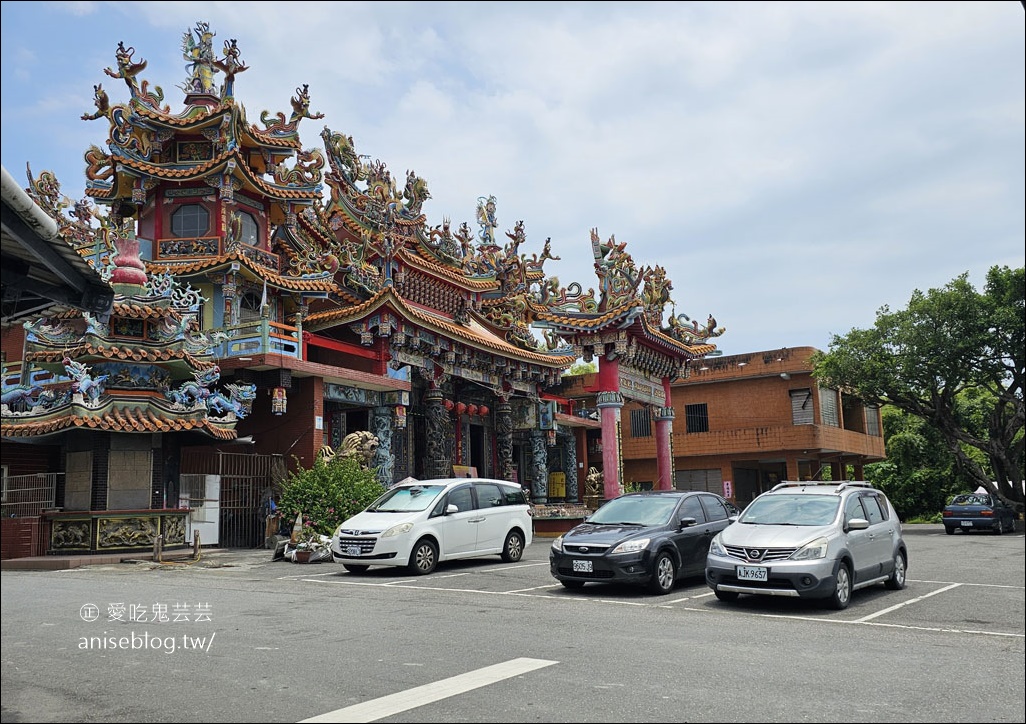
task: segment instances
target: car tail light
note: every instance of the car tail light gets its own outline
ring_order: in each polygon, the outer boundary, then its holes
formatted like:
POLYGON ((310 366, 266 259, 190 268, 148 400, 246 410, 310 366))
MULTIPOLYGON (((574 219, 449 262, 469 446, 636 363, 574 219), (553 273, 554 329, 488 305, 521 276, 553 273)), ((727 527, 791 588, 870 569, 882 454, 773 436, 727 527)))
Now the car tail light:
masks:
POLYGON ((950 517, 953 515, 952 511, 948 511, 946 510, 942 512, 942 517, 950 517))
POLYGON ((991 510, 982 510, 980 514, 984 517, 992 517, 995 513, 991 510))

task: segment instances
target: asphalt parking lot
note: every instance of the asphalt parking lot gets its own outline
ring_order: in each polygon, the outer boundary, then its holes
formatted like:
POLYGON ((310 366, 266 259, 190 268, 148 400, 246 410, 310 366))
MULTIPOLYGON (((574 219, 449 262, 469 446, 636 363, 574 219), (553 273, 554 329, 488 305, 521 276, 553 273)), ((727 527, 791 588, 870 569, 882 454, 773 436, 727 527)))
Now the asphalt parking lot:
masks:
POLYGON ((191 721, 500 722, 602 721, 923 722, 962 721, 970 710, 979 721, 1022 722, 1026 599, 1024 535, 945 535, 941 525, 908 530, 909 585, 899 592, 876 587, 855 592, 850 607, 839 612, 799 599, 743 597, 734 603, 719 602, 701 579, 684 581, 668 595, 655 596, 637 588, 590 584, 574 592, 563 588, 548 572, 549 538, 535 539, 518 563, 503 563, 498 556, 441 564, 432 575, 416 576, 385 566, 354 576, 338 564, 272 561, 271 550, 204 550, 199 561, 113 563, 62 570, 2 571, 3 722, 68 720, 87 722, 191 721), (179 605, 196 616, 178 623, 179 605), (188 691, 168 705, 168 691, 188 691))
MULTIPOLYGON (((959 632, 975 635, 1020 637, 1026 636, 1026 552, 1023 532, 998 536, 982 533, 945 535, 942 525, 918 525, 904 527, 910 557, 906 589, 891 592, 880 585, 855 592, 850 607, 836 612, 817 602, 788 598, 743 596, 734 603, 719 602, 701 577, 682 581, 670 595, 654 596, 641 589, 627 586, 590 584, 579 590, 569 591, 552 578, 548 569, 548 550, 551 539, 536 537, 519 563, 502 563, 497 556, 441 564, 430 576, 411 576, 401 569, 382 566, 354 576, 335 563, 297 564, 285 561, 272 561, 268 550, 209 550, 195 566, 199 568, 272 577, 312 586, 406 588, 450 594, 518 597, 527 606, 531 599, 555 599, 613 606, 673 608, 684 611, 763 617, 788 617, 816 621, 959 632)), ((149 569, 157 566, 143 562, 135 565, 149 569)))

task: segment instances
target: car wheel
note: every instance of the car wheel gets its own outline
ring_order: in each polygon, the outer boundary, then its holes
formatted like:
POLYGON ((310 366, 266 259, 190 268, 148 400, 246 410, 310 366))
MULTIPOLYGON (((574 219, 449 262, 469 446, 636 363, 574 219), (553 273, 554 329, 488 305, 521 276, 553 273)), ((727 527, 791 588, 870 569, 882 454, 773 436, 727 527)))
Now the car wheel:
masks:
POLYGON ((836 576, 835 590, 830 598, 830 604, 833 609, 838 610, 842 610, 848 607, 852 592, 852 586, 851 575, 847 565, 842 563, 839 567, 836 576))
POLYGON ((737 600, 740 594, 736 592, 728 591, 715 590, 715 595, 718 600, 725 602, 733 602, 737 600))
POLYGON ((885 583, 885 587, 891 590, 899 590, 905 588, 906 582, 906 574, 907 566, 905 556, 901 551, 895 553, 893 570, 891 575, 885 583))
POLYGON ((349 572, 355 574, 361 574, 365 572, 369 569, 370 565, 343 564, 343 567, 349 572))
POLYGON ((657 555, 653 569, 653 575, 649 582, 648 587, 649 591, 656 594, 666 594, 673 590, 676 579, 676 566, 671 556, 667 552, 663 552, 657 555))
POLYGON ((585 583, 584 581, 576 580, 560 580, 561 585, 568 589, 572 590, 576 590, 580 589, 584 587, 585 583))
POLYGON ((516 562, 521 560, 524 552, 524 537, 517 531, 510 531, 506 538, 501 556, 503 561, 508 562, 516 562))
POLYGON ((1004 526, 1004 522, 999 518, 996 523, 993 529, 995 535, 1000 535, 1004 534, 1005 530, 1004 526))
POLYGON ((425 575, 431 573, 436 567, 438 560, 438 550, 437 545, 430 540, 425 538, 418 541, 413 550, 407 567, 410 572, 415 575, 425 575))
POLYGON ((955 531, 954 527, 949 526, 945 526, 945 533, 949 535, 953 535, 955 531))

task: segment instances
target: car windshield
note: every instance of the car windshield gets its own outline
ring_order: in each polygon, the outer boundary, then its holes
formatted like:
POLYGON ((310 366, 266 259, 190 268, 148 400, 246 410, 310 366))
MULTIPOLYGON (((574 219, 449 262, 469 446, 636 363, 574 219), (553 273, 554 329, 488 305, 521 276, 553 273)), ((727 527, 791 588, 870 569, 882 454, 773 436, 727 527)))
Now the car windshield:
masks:
POLYGON ((954 505, 973 505, 986 506, 991 505, 990 496, 977 494, 970 494, 966 495, 959 495, 954 498, 951 504, 954 505))
POLYGON ((624 496, 610 501, 605 504, 587 519, 588 523, 604 525, 613 525, 620 524, 644 526, 656 526, 668 523, 677 503, 677 498, 658 496, 624 496))
POLYGON ((367 508, 367 512, 411 512, 422 511, 430 507, 444 489, 444 485, 418 485, 392 488, 367 508))
POLYGON ((756 498, 745 510, 738 520, 745 524, 770 525, 819 526, 828 525, 835 519, 841 497, 832 495, 802 495, 773 494, 756 498))

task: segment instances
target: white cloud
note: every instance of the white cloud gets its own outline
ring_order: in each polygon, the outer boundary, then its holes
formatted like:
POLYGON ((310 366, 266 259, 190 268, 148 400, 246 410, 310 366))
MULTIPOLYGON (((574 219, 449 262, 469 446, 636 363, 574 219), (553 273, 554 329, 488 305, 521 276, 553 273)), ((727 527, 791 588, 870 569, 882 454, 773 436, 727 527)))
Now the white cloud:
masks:
POLYGON ((217 45, 235 37, 250 69, 239 76, 235 90, 253 123, 262 110, 287 112, 296 87, 309 83, 312 109, 327 117, 300 126, 305 146, 319 145, 322 125, 352 135, 359 152, 382 160, 400 178, 410 168, 426 179, 433 198, 424 207, 431 223, 473 221, 477 197, 495 194, 501 231, 524 220, 531 254, 550 236, 561 260, 545 266, 563 282, 595 287, 588 230, 625 241, 637 264, 662 264, 673 282, 677 310, 703 319, 711 312, 729 331, 717 341, 727 354, 803 345, 826 347, 830 334, 872 324, 878 306, 903 307, 914 289, 940 286, 967 269, 978 286, 991 264, 1024 265, 1024 37, 1022 4, 1002 2, 546 3, 245 3, 146 3, 3 3, 3 163, 9 170, 54 168, 70 196, 80 197, 85 148, 106 138, 103 123, 77 120, 92 107, 92 84, 100 82, 123 102, 125 85, 102 74, 121 39, 149 63, 143 76, 162 88, 173 109, 181 108, 179 85, 186 77, 180 37, 199 20, 209 21, 217 45))

